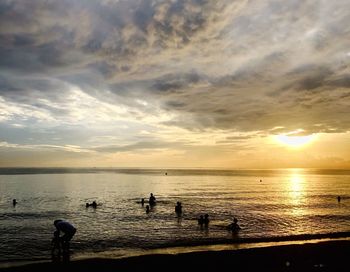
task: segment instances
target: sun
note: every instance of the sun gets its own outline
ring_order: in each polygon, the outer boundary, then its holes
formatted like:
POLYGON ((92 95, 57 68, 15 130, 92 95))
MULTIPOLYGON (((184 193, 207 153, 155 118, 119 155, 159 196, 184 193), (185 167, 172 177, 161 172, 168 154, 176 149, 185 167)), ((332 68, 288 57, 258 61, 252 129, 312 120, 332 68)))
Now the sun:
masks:
POLYGON ((293 134, 289 135, 283 134, 276 136, 276 140, 280 143, 289 147, 297 148, 300 147, 304 146, 310 143, 314 140, 315 136, 314 134, 303 136, 293 136, 293 134))

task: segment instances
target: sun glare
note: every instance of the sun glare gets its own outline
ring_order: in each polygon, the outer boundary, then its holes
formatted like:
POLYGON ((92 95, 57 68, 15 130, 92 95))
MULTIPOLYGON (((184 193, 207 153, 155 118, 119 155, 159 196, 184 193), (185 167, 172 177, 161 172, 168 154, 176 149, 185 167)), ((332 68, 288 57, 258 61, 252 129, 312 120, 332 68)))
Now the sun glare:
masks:
POLYGON ((290 147, 295 147, 295 148, 307 145, 308 144, 315 138, 315 135, 311 134, 313 135, 301 136, 295 136, 281 135, 277 135, 276 138, 278 142, 290 147))

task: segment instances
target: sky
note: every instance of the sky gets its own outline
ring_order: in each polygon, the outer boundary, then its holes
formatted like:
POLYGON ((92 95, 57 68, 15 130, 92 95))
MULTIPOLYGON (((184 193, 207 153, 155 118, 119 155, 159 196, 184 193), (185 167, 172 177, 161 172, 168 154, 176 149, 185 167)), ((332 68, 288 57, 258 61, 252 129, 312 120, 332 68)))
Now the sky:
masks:
POLYGON ((350 0, 270 0, 260 1, 238 0, 49 0, 1 0, 0 5, 0 167, 219 167, 236 169, 247 168, 350 168, 350 0))

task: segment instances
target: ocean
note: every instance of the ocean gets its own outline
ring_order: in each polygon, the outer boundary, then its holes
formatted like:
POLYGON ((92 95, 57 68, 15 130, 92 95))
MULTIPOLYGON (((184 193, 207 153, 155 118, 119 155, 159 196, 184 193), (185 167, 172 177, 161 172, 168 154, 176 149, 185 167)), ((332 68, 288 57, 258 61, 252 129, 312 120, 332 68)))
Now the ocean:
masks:
POLYGON ((338 237, 350 237, 350 170, 285 169, 273 170, 230 170, 208 169, 151 169, 71 168, 0 168, 0 262, 50 259, 51 240, 55 229, 53 221, 57 219, 64 219, 70 222, 78 229, 71 243, 72 256, 86 256, 112 251, 115 256, 166 248, 247 243, 254 242, 305 240, 338 237), (147 214, 140 202, 141 198, 148 199, 150 193, 154 193, 158 204, 147 214), (242 230, 237 233, 233 233, 225 229, 235 216, 242 230), (208 228, 199 226, 197 220, 199 216, 208 213, 210 221, 208 228), (173 211, 177 201, 182 202, 183 214, 179 216, 173 211), (90 207, 86 208, 85 203, 95 201, 99 204, 96 209, 90 207), (16 199, 18 204, 13 207, 11 199, 16 199), (339 195, 342 201, 336 200, 339 195))

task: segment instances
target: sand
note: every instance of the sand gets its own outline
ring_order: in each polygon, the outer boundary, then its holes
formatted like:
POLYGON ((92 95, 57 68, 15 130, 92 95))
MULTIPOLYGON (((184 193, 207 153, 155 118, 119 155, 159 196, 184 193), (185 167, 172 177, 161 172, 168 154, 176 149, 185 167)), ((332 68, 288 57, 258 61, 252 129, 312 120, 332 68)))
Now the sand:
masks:
POLYGON ((82 271, 185 271, 189 270, 196 271, 295 271, 350 271, 348 262, 350 261, 350 241, 346 240, 339 241, 331 241, 316 243, 310 243, 294 245, 288 245, 236 250, 210 251, 175 254, 160 254, 131 257, 120 259, 105 259, 93 258, 85 260, 76 260, 65 263, 42 263, 30 264, 5 268, 0 269, 0 271, 73 271, 75 272, 82 271))

